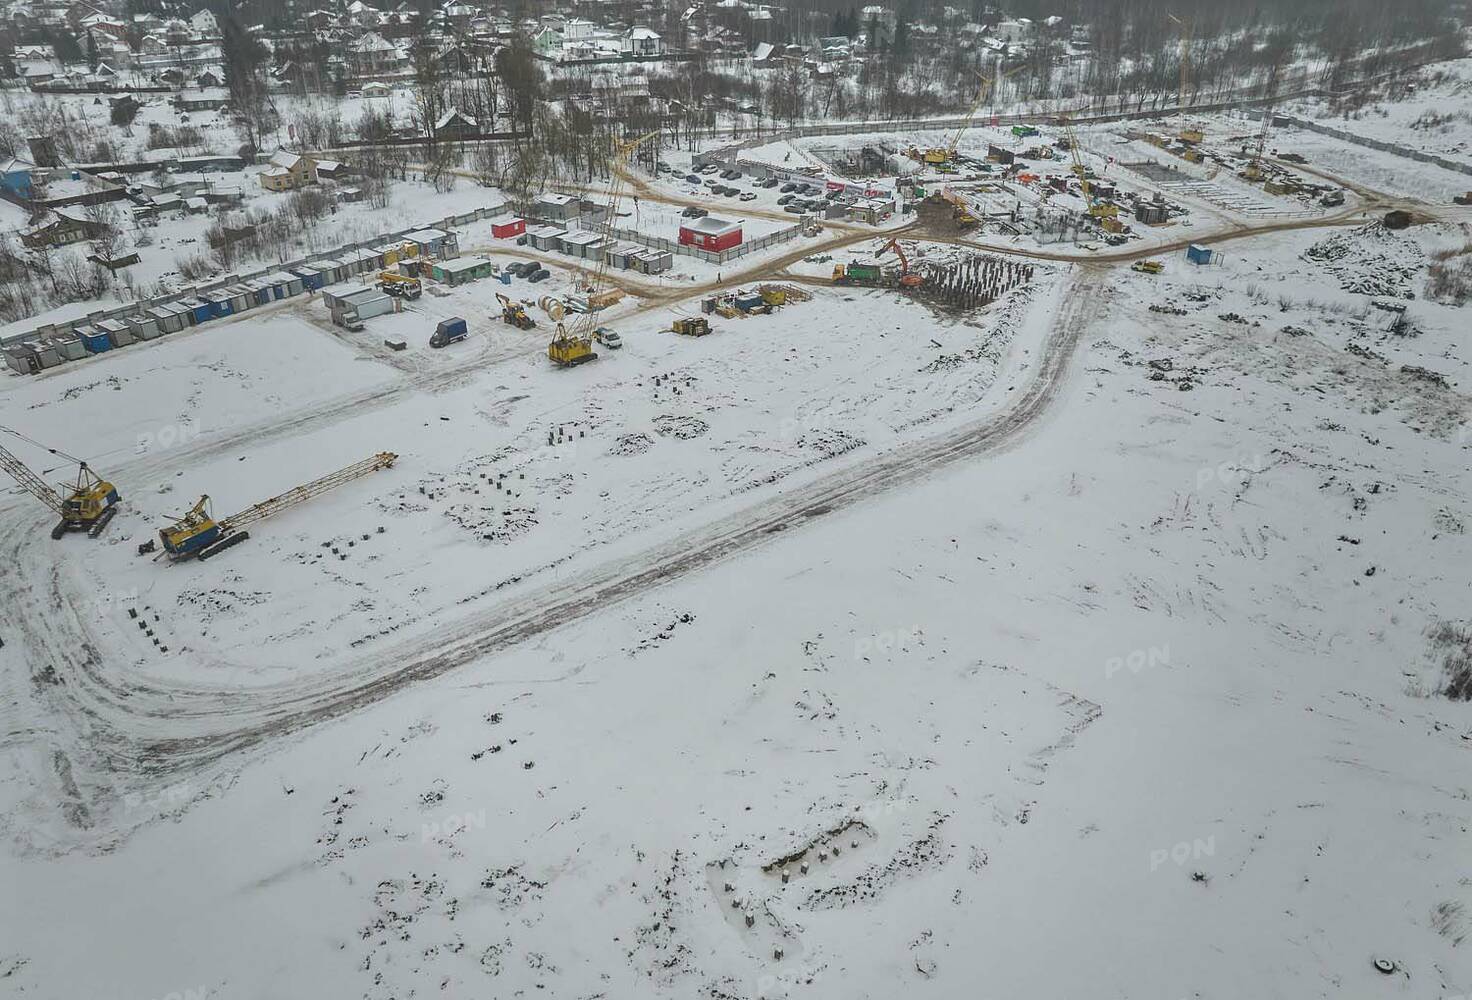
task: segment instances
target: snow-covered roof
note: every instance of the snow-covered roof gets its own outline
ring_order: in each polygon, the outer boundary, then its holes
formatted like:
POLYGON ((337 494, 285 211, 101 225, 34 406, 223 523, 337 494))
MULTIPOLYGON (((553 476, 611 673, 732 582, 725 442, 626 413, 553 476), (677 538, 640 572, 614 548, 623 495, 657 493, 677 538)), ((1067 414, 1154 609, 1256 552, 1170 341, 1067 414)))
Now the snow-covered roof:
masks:
POLYGON ((435 125, 435 129, 441 129, 458 120, 473 127, 478 124, 475 118, 458 111, 457 109, 451 108, 442 115, 435 125))

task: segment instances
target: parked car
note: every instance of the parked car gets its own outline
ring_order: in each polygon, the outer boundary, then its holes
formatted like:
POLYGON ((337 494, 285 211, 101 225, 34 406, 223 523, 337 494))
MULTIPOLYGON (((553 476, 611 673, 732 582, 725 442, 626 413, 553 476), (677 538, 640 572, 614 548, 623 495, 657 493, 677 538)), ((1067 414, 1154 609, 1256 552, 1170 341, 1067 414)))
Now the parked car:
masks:
POLYGON ((595 329, 593 336, 597 342, 611 349, 618 349, 623 345, 620 336, 617 332, 605 327, 599 327, 595 329))
POLYGON ((529 276, 528 281, 531 283, 538 283, 550 277, 550 271, 546 269, 540 269, 529 276))
POLYGON ((756 200, 757 196, 754 192, 745 192, 740 194, 740 201, 747 202, 756 200))
POLYGON ((777 205, 786 205, 793 201, 796 196, 792 194, 784 194, 777 199, 777 205))
POLYGON ((707 175, 718 172, 720 168, 715 164, 708 164, 701 168, 700 172, 707 175))
POLYGON ((805 210, 799 205, 794 203, 790 203, 784 206, 784 211, 793 214, 801 214, 805 210))
POLYGON ((789 182, 782 185, 780 189, 783 194, 788 193, 795 192, 798 186, 795 183, 789 182))
POLYGON ((712 190, 718 189, 723 186, 716 179, 706 179, 704 183, 706 187, 712 190))
POLYGON ((528 243, 528 239, 527 235, 523 234, 517 237, 516 241, 516 245, 521 246, 526 246, 528 243))
POLYGON ((687 175, 683 178, 686 182, 697 185, 701 183, 701 179, 699 175, 692 173, 687 175))
POLYGON ((704 217, 708 215, 708 210, 698 207, 691 206, 685 210, 682 214, 689 218, 696 219, 704 217))
POLYGON ((726 197, 733 197, 740 194, 739 190, 733 187, 727 186, 720 190, 720 194, 726 197))
POLYGON ((778 187, 780 182, 777 177, 768 177, 762 184, 762 186, 769 189, 778 187))
POLYGON ((723 179, 735 179, 740 176, 738 172, 733 169, 727 169, 720 172, 719 176, 723 179))

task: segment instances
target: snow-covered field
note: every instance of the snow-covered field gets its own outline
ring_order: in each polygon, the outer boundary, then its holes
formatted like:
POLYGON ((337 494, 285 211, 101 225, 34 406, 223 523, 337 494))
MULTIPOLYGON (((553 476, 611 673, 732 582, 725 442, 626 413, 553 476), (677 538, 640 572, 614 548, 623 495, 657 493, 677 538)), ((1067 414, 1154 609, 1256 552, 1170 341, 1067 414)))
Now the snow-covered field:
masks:
MULTIPOLYGON (((294 300, 32 378, 0 379, 0 424, 92 461, 124 491, 124 509, 101 539, 47 537, 51 513, 15 490, 0 496, 0 879, 17 903, 0 910, 0 983, 15 997, 294 996, 805 997, 1451 998, 1470 994, 1467 762, 1472 708, 1448 696, 1449 667, 1468 660, 1472 423, 1465 310, 1424 298, 1432 255, 1466 244, 1468 219, 1446 208, 1440 221, 1399 232, 1308 217, 1238 236, 1209 267, 1170 252, 1155 277, 1116 263, 1037 261, 1033 281, 975 313, 942 312, 892 291, 825 286, 829 260, 792 266, 810 299, 688 339, 665 330, 696 311, 705 269, 645 285, 601 317, 626 344, 568 372, 546 362, 550 322, 535 300, 573 288, 566 268, 541 285, 485 281, 429 293, 354 335, 328 325, 320 300, 294 300), (136 547, 203 492, 223 515, 383 449, 395 465, 251 527, 251 541, 209 561, 170 563, 136 547), (443 315, 468 319, 470 339, 437 351, 424 341, 443 315), (497 290, 531 302, 532 332, 498 323, 497 290)), ((873 248, 847 231, 774 249, 826 248, 837 262, 873 248)), ((1264 226, 1202 196, 1193 203, 1205 221, 1264 226)), ((66 464, 7 437, 5 443, 57 482, 66 464)), ((906 233, 912 254, 934 261, 966 250, 906 233)))

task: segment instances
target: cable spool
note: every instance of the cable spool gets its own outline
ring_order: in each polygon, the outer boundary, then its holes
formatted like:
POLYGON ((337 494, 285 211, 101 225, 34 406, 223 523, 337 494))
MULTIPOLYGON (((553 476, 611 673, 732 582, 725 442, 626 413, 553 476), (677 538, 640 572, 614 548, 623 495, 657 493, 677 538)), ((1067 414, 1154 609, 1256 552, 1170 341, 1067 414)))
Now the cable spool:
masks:
POLYGON ((539 301, 539 307, 554 321, 559 321, 565 316, 565 308, 562 301, 552 296, 543 296, 539 301))

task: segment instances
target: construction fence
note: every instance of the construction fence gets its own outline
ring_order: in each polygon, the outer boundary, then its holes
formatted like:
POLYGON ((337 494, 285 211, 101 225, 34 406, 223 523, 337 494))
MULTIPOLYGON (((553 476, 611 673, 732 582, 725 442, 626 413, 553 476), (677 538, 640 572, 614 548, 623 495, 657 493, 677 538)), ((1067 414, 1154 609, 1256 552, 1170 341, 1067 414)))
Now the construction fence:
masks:
POLYGON ((1354 144, 1390 153, 1406 158, 1435 165, 1453 171, 1472 176, 1472 163, 1457 161, 1394 143, 1369 138, 1319 123, 1293 116, 1279 115, 1294 126, 1354 144))
POLYGON ((764 236, 746 239, 741 244, 724 251, 712 252, 663 237, 653 236, 636 230, 617 227, 589 226, 578 225, 578 228, 584 228, 603 233, 613 239, 639 244, 648 248, 665 251, 702 260, 708 263, 723 264, 756 251, 797 238, 801 233, 801 225, 796 225, 775 231, 764 236))

